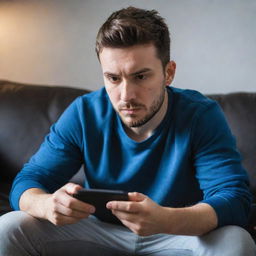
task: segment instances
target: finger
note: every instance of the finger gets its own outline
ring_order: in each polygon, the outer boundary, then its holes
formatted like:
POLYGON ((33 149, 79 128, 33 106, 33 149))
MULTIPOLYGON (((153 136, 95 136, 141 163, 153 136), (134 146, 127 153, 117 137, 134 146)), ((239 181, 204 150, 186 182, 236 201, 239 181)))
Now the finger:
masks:
POLYGON ((78 184, 72 183, 67 183, 63 188, 66 192, 67 193, 71 195, 75 194, 76 193, 80 190, 84 188, 78 184))
POLYGON ((75 203, 76 202, 73 207, 73 209, 80 211, 85 212, 92 214, 95 213, 96 209, 95 206, 92 205, 85 202, 81 201, 77 199, 75 199, 75 203))
POLYGON ((56 208, 55 212, 58 214, 64 215, 65 216, 74 218, 78 219, 87 218, 91 213, 87 211, 81 211, 70 208, 68 208, 62 205, 58 205, 56 208))
MULTIPOLYGON (((95 212, 96 210, 94 206, 92 205, 77 199, 72 199, 72 202, 74 202, 73 208, 82 211, 89 212, 91 214, 95 212)), ((84 188, 78 184, 72 183, 67 183, 65 187, 67 193, 73 196, 75 194, 82 189, 84 188)))
POLYGON ((132 222, 136 221, 137 217, 137 214, 136 213, 132 213, 123 211, 112 210, 112 214, 116 216, 119 219, 123 221, 125 220, 126 221, 134 223, 132 222))
POLYGON ((73 210, 79 211, 84 213, 88 213, 90 214, 94 213, 96 209, 95 208, 94 206, 77 199, 70 196, 68 196, 63 204, 64 206, 73 210))
POLYGON ((58 226, 69 224, 73 224, 78 222, 80 219, 68 216, 63 215, 59 213, 60 214, 54 214, 50 220, 52 223, 58 226))
POLYGON ((121 219, 120 220, 124 226, 125 226, 130 229, 130 230, 134 232, 134 231, 136 228, 137 227, 135 223, 134 225, 134 223, 127 220, 121 219))
POLYGON ((120 211, 132 213, 136 213, 140 211, 141 207, 138 203, 127 201, 111 201, 106 204, 107 209, 118 211, 120 211))
POLYGON ((95 208, 94 206, 87 203, 81 201, 77 199, 66 193, 66 190, 62 190, 64 191, 59 191, 58 193, 54 194, 54 201, 62 205, 67 208, 74 210, 80 211, 85 213, 89 213, 91 214, 95 212, 95 208))
POLYGON ((130 202, 131 201, 133 201, 140 202, 146 199, 147 197, 147 196, 141 193, 135 192, 129 192, 128 194, 130 202))

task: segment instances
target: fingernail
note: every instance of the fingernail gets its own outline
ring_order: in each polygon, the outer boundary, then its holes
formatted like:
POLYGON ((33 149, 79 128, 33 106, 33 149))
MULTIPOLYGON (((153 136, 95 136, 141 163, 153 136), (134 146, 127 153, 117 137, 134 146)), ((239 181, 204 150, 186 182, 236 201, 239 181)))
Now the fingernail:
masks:
POLYGON ((95 211, 95 208, 89 208, 89 212, 92 213, 96 212, 95 211))

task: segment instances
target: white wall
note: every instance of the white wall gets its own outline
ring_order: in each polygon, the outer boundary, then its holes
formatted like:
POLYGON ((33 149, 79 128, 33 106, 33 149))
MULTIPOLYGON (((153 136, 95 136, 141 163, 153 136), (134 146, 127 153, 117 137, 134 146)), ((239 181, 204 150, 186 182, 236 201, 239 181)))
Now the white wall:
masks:
POLYGON ((170 28, 172 39, 172 57, 177 63, 177 72, 173 85, 182 88, 192 88, 205 93, 221 93, 237 91, 256 91, 256 0, 140 0, 136 1, 128 0, 0 0, 0 79, 7 79, 22 82, 55 85, 64 85, 90 89, 94 90, 100 88, 103 84, 100 67, 94 51, 95 36, 100 26, 113 11, 129 5, 151 9, 157 9, 166 20, 170 28))

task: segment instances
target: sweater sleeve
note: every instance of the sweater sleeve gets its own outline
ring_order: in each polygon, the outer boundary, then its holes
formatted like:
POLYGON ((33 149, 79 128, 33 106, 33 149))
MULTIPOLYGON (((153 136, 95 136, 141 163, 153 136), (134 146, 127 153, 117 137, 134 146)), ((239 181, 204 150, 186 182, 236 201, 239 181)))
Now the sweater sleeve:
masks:
POLYGON ((216 212, 218 219, 218 226, 233 225, 246 226, 251 203, 251 195, 249 191, 249 183, 247 173, 242 167, 240 155, 236 149, 236 144, 235 139, 228 126, 221 108, 216 103, 212 103, 198 115, 192 129, 192 148, 195 169, 197 178, 204 195, 203 203, 206 203, 212 206, 216 212))
POLYGON ((40 188, 47 192, 51 193, 53 192, 65 184, 79 169, 82 163, 82 134, 81 123, 79 113, 79 103, 82 99, 78 98, 67 108, 56 123, 52 125, 50 132, 46 137, 39 149, 24 166, 14 179, 10 195, 10 202, 13 209, 18 211, 19 207, 19 199, 24 191, 30 188, 40 188))

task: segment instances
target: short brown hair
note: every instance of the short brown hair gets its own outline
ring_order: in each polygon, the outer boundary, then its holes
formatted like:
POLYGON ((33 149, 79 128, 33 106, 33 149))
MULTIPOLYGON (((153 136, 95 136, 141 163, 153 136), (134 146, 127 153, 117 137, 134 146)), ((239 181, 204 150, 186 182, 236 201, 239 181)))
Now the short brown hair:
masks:
POLYGON ((96 40, 96 52, 98 56, 104 47, 118 48, 122 48, 131 46, 141 44, 153 43, 156 48, 158 57, 161 61, 164 68, 170 60, 170 37, 168 27, 164 20, 158 13, 156 10, 146 10, 133 7, 128 7, 112 13, 106 21, 101 27, 98 33, 96 40))

